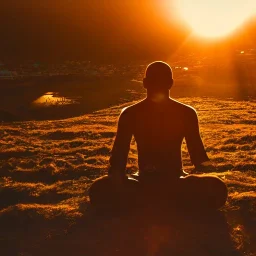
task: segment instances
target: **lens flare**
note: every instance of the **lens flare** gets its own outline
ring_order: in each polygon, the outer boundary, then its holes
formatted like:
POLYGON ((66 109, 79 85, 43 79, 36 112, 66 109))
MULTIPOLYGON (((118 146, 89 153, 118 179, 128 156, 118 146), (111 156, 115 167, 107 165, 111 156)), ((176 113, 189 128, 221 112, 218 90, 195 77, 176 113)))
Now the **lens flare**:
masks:
POLYGON ((197 34, 204 37, 221 37, 227 35, 231 33, 239 27, 248 19, 253 16, 256 12, 256 0, 192 0, 177 0, 177 6, 179 11, 181 15, 192 29, 197 34))

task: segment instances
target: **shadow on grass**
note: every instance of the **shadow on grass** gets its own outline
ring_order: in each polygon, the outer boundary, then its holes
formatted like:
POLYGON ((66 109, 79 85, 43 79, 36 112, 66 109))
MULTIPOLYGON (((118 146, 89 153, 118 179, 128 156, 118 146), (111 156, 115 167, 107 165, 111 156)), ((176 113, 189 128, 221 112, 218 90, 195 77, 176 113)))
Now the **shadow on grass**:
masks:
POLYGON ((70 195, 66 194, 60 194, 53 190, 54 191, 47 191, 47 194, 42 193, 41 195, 35 196, 31 195, 29 191, 25 189, 2 188, 0 191, 0 196, 2 199, 0 202, 0 209, 2 209, 13 205, 20 204, 25 204, 34 203, 41 204, 39 203, 48 204, 55 204, 65 199, 70 198, 70 195))
POLYGON ((5 152, 1 152, 0 155, 0 160, 7 160, 11 158, 18 158, 27 157, 31 157, 37 154, 37 152, 23 151, 9 151, 5 152))
POLYGON ((94 215, 85 217, 81 220, 69 230, 67 235, 53 239, 41 247, 46 249, 41 250, 40 255, 84 255, 123 256, 168 256, 172 255, 183 256, 189 256, 193 255, 202 256, 239 256, 240 254, 234 248, 230 235, 230 229, 223 212, 203 213, 155 213, 148 211, 138 213, 134 213, 124 216, 115 217, 99 216, 94 215))
POLYGON ((236 229, 237 233, 242 233, 244 235, 237 239, 243 240, 241 241, 237 241, 242 244, 242 247, 244 251, 248 251, 253 253, 249 255, 255 255, 256 249, 256 217, 255 213, 256 209, 255 196, 254 197, 251 191, 251 195, 249 191, 249 194, 245 192, 240 194, 240 197, 234 199, 233 202, 235 207, 239 209, 235 214, 237 214, 229 219, 237 219, 239 220, 239 224, 236 229))

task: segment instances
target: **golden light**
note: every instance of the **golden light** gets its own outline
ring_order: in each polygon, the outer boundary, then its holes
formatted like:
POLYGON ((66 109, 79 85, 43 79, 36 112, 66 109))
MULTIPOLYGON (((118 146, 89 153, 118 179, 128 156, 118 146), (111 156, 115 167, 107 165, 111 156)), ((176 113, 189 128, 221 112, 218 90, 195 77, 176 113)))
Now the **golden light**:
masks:
POLYGON ((256 0, 177 0, 177 4, 178 10, 182 16, 195 33, 201 36, 208 37, 221 37, 227 35, 231 33, 239 27, 248 19, 255 14, 256 6, 256 0))

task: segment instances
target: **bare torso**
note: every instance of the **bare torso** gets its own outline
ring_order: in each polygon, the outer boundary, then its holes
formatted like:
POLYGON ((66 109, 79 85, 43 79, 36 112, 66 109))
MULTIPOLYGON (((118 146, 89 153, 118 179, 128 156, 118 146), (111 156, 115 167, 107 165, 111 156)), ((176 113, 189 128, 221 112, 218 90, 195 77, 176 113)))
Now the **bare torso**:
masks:
POLYGON ((110 160, 110 171, 116 171, 121 172, 125 171, 128 153, 132 136, 135 138, 138 151, 138 159, 140 175, 144 175, 148 173, 156 172, 176 177, 181 176, 182 167, 181 146, 185 137, 193 165, 198 165, 203 162, 208 160, 199 132, 197 115, 194 109, 186 105, 171 99, 165 101, 160 103, 156 103, 149 99, 146 99, 123 110, 119 118, 118 129, 110 160))

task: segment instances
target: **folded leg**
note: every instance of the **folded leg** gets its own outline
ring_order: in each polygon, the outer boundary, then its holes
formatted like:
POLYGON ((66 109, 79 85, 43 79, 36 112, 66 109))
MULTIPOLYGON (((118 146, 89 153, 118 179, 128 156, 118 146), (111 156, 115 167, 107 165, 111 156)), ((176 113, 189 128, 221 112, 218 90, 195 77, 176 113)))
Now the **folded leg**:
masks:
POLYGON ((223 206, 227 199, 228 194, 227 187, 223 181, 217 177, 208 175, 207 176, 201 175, 190 175, 184 178, 180 178, 178 185, 178 195, 177 200, 180 205, 184 207, 192 208, 197 209, 212 210, 216 210, 223 206))
POLYGON ((135 207, 138 202, 139 191, 140 189, 138 181, 134 179, 129 179, 127 178, 124 182, 123 186, 118 188, 114 186, 113 182, 111 180, 108 176, 104 176, 94 181, 89 191, 90 202, 95 209, 102 210, 128 210, 135 207))

